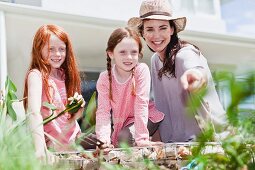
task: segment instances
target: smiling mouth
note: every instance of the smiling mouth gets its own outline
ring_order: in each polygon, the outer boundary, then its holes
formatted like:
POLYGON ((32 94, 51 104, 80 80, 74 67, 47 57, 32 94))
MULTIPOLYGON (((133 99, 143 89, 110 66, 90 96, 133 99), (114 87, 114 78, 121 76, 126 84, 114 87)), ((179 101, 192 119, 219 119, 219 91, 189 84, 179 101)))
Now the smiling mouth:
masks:
POLYGON ((60 59, 51 59, 51 61, 56 62, 60 62, 62 60, 60 59))
POLYGON ((130 62, 123 62, 124 65, 132 65, 134 63, 130 62))
POLYGON ((153 41, 151 42, 155 45, 161 45, 163 43, 163 39, 162 41, 153 41))

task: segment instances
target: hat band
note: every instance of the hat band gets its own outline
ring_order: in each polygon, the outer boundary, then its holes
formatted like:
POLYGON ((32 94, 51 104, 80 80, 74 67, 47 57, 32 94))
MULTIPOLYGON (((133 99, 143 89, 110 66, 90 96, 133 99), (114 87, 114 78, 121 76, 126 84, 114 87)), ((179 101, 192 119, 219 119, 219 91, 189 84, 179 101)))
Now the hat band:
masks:
POLYGON ((140 16, 140 18, 145 18, 152 15, 158 15, 171 16, 170 13, 166 12, 161 12, 158 11, 154 12, 149 12, 145 14, 140 16))

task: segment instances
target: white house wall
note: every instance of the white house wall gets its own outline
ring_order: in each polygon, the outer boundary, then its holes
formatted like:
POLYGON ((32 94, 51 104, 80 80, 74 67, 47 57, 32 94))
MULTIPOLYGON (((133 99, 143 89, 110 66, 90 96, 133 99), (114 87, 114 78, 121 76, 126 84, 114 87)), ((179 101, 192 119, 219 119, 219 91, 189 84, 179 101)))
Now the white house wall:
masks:
POLYGON ((6 45, 6 37, 5 20, 5 16, 3 11, 0 11, 0 89, 2 89, 3 90, 5 85, 5 81, 7 74, 7 62, 6 45))
MULTIPOLYGON (((0 3, 0 11, 4 13, 6 34, 7 58, 8 74, 12 79, 18 88, 18 97, 22 96, 25 74, 29 65, 33 36, 39 27, 44 24, 56 24, 61 26, 69 33, 72 40, 75 52, 77 57, 80 70, 85 71, 96 71, 100 72, 106 68, 106 57, 105 53, 106 43, 111 32, 116 28, 121 26, 125 26, 125 22, 116 20, 102 19, 91 17, 54 12, 43 10, 41 8, 10 4, 4 3, 0 3)), ((212 68, 217 69, 222 68, 229 68, 233 69, 238 68, 239 65, 250 65, 254 67, 255 45, 255 39, 244 37, 236 37, 228 35, 202 32, 187 30, 180 34, 180 37, 189 41, 197 45, 204 54, 212 68)), ((151 53, 145 45, 144 48, 144 58, 142 61, 147 63, 149 66, 151 53)), ((1 62, 1 71, 3 67, 1 62)))

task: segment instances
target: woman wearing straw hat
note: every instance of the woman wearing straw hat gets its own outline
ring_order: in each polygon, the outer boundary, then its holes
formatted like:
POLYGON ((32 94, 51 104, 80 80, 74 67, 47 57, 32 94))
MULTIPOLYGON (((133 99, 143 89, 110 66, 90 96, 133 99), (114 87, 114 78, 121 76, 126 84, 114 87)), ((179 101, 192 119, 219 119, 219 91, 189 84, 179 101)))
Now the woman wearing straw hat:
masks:
MULTIPOLYGON (((128 21, 128 25, 137 29, 146 42, 148 46, 154 53, 151 59, 152 88, 153 90, 155 103, 158 110, 165 113, 165 117, 159 127, 160 136, 163 142, 184 142, 194 140, 201 131, 209 123, 213 122, 214 125, 221 125, 225 124, 225 112, 220 102, 213 83, 211 74, 206 60, 197 47, 185 41, 179 39, 177 33, 184 30, 186 23, 186 17, 175 17, 172 12, 172 8, 168 0, 144 0, 140 7, 140 17, 133 17, 128 21), (187 104, 190 99, 194 99, 192 94, 199 94, 200 90, 205 88, 207 92, 205 96, 198 98, 201 103, 201 107, 195 109, 187 104), (192 110, 191 113, 186 110, 192 110)), ((199 95, 194 96, 199 97, 199 95)))

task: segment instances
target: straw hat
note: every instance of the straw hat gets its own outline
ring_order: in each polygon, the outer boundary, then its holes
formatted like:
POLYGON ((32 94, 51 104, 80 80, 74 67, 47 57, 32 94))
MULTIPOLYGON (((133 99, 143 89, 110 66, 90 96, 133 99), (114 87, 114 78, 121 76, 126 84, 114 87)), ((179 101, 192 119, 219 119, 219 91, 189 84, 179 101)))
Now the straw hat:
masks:
POLYGON ((172 12, 173 7, 171 5, 168 0, 144 0, 141 5, 140 8, 140 12, 139 10, 140 17, 134 17, 128 20, 128 26, 135 28, 139 27, 142 24, 142 20, 147 19, 166 20, 173 20, 173 21, 175 24, 177 33, 183 30, 185 30, 184 29, 186 25, 186 17, 181 17, 173 16, 173 10, 172 12))

